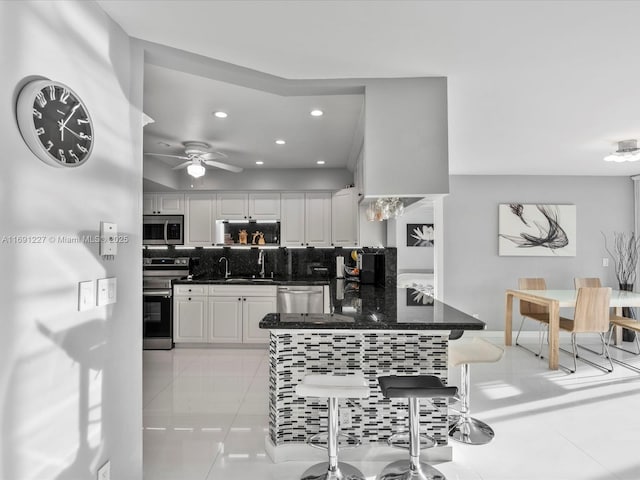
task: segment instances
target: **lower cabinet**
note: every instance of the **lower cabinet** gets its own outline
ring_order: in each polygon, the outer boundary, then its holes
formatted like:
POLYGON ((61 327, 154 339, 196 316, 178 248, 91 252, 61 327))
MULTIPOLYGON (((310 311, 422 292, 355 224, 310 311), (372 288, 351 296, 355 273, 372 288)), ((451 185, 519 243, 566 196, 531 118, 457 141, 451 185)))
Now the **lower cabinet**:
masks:
POLYGON ((241 297, 229 296, 215 296, 209 297, 208 304, 208 324, 209 330, 208 341, 214 343, 242 343, 243 339, 243 321, 242 302, 241 297))
POLYGON ((186 342, 205 342, 207 339, 207 297, 198 295, 190 296, 174 295, 173 300, 174 316, 173 335, 175 343, 186 342))
POLYGON ((240 286, 216 285, 204 286, 207 295, 185 295, 185 285, 175 285, 174 290, 174 343, 225 343, 266 344, 269 340, 269 330, 259 329, 259 323, 266 314, 277 312, 276 286, 240 286))

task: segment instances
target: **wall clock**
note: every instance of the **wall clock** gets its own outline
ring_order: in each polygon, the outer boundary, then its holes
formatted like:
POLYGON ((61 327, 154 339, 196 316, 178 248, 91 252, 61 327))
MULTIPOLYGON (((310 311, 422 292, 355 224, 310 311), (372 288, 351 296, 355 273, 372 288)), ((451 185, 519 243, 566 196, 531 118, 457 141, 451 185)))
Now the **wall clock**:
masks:
POLYGON ((26 144, 36 156, 49 165, 61 167, 78 167, 87 161, 91 153, 93 145, 93 125, 87 109, 81 99, 67 86, 58 82, 47 80, 35 80, 25 85, 18 95, 16 117, 21 134, 26 144))

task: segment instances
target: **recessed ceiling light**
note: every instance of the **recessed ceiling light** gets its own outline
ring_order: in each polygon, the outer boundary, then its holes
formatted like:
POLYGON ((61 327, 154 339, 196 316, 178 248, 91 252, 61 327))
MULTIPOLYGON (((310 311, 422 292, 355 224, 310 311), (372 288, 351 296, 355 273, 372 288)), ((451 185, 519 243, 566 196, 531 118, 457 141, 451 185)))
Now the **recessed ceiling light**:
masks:
POLYGON ((262 161, 256 161, 256 163, 255 161, 256 165, 262 165, 265 163, 262 161))
POLYGON ((275 143, 279 145, 282 145, 286 144, 286 141, 282 139, 278 139, 274 141, 276 142, 275 143))
POLYGON ((228 114, 226 112, 222 111, 217 111, 213 113, 215 117, 220 118, 227 118, 228 116, 228 114))
POLYGON ((318 160, 316 163, 319 165, 324 165, 325 163, 325 161, 323 160, 318 160))
POLYGON ((324 112, 322 110, 318 109, 315 109, 310 112, 311 117, 312 116, 317 117, 322 116, 324 112))

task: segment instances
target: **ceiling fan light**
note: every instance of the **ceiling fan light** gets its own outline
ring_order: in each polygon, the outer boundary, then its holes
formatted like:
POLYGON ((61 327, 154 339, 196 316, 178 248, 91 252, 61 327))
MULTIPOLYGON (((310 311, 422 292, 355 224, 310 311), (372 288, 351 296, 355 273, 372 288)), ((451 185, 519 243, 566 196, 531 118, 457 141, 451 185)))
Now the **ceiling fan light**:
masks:
POLYGON ((190 164, 192 165, 188 165, 187 170, 188 174, 195 178, 198 178, 204 176, 205 172, 205 167, 199 164, 190 164))
POLYGON ((636 161, 640 160, 640 148, 638 148, 636 139, 631 139, 617 142, 617 150, 608 155, 603 159, 606 161, 621 162, 632 161, 636 161))

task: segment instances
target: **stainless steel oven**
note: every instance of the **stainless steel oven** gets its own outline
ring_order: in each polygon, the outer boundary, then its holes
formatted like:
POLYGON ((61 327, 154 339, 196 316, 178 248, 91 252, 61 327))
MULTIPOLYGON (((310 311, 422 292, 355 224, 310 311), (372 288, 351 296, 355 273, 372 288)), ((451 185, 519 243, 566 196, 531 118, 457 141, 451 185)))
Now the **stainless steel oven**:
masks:
POLYGON ((184 215, 143 215, 143 245, 182 245, 184 242, 184 215))
POLYGON ((189 258, 184 257, 176 258, 143 258, 143 349, 173 349, 173 329, 172 280, 186 277, 189 273, 189 258))

